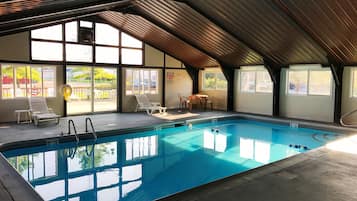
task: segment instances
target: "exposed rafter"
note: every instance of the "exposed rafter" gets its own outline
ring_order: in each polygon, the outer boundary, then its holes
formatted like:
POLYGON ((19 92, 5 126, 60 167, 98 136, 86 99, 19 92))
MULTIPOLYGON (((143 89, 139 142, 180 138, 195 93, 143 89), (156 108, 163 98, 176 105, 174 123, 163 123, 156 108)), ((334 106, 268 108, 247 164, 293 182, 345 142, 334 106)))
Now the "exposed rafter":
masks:
POLYGON ((20 13, 16 13, 3 16, 0 19, 0 36, 19 32, 51 24, 58 23, 72 19, 83 17, 92 16, 104 11, 114 8, 121 9, 132 6, 131 0, 111 1, 94 1, 88 5, 88 3, 81 5, 75 5, 77 6, 72 8, 63 6, 65 5, 59 4, 64 7, 57 6, 53 9, 49 9, 48 11, 36 12, 35 8, 30 14, 28 14, 21 16, 20 13))
MULTIPOLYGON (((140 16, 148 21, 152 22, 153 23, 160 28, 184 42, 188 44, 198 50, 211 57, 219 62, 220 62, 220 58, 217 56, 199 46, 193 43, 189 40, 175 32, 166 25, 158 20, 157 20, 149 15, 144 11, 137 8, 138 7, 133 7, 130 9, 126 11, 130 13, 130 14, 134 14, 140 16)), ((116 8, 115 11, 118 11, 116 8)))
POLYGON ((258 54, 265 60, 269 61, 273 63, 277 63, 279 62, 275 60, 262 52, 252 45, 250 44, 239 36, 239 35, 227 27, 226 27, 220 23, 213 17, 204 12, 204 11, 195 5, 188 1, 182 0, 174 0, 181 3, 184 3, 193 10, 199 14, 204 17, 212 23, 218 27, 223 31, 229 34, 238 41, 246 46, 258 54))

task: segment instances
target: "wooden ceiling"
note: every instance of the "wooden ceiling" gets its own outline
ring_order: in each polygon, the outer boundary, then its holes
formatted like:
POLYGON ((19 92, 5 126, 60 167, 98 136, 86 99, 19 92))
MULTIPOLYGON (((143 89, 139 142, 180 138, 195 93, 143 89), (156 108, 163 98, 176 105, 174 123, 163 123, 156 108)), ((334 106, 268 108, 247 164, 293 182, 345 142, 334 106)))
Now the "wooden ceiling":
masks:
POLYGON ((219 64, 234 66, 262 64, 266 61, 282 66, 293 64, 318 63, 325 65, 332 63, 337 63, 345 65, 357 65, 357 2, 353 0, 263 0, 147 0, 124 0, 120 1, 96 0, 14 0, 12 1, 0 2, 0 35, 18 32, 65 20, 94 15, 103 18, 111 24, 170 54, 186 63, 196 67, 213 66, 219 64))

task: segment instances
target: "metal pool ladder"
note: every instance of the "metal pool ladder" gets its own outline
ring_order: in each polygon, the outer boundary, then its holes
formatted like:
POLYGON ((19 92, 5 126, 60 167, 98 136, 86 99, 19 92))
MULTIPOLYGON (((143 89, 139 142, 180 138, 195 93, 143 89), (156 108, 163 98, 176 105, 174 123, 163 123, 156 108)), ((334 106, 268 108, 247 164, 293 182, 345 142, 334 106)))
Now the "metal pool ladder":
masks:
POLYGON ((88 133, 88 122, 89 122, 91 127, 92 133, 94 140, 97 140, 97 136, 94 128, 93 125, 91 118, 87 117, 85 120, 85 125, 86 129, 85 132, 88 133))
POLYGON ((342 126, 349 127, 357 128, 357 125, 349 124, 344 123, 343 119, 344 121, 344 117, 345 118, 351 115, 356 112, 357 112, 357 109, 354 110, 343 115, 342 115, 340 119, 340 123, 342 126))
POLYGON ((76 140, 77 144, 79 141, 79 137, 77 133, 77 129, 76 128, 73 120, 71 118, 68 122, 68 133, 66 134, 70 135, 71 133, 71 125, 72 125, 74 132, 74 133, 76 140))

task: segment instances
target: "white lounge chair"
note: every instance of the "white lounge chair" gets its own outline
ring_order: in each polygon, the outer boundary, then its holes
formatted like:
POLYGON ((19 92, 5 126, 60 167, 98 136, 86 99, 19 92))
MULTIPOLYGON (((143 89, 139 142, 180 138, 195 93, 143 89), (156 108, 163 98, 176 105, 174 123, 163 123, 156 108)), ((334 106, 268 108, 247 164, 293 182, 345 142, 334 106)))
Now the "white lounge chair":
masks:
POLYGON ((32 119, 33 117, 34 123, 37 127, 40 121, 43 121, 56 120, 57 125, 59 122, 60 115, 55 114, 52 109, 47 107, 46 99, 43 97, 29 97, 29 104, 31 115, 32 119))
POLYGON ((165 113, 167 108, 166 107, 162 107, 160 103, 154 102, 150 102, 147 96, 145 95, 135 95, 137 102, 137 104, 136 111, 141 110, 146 110, 146 111, 148 115, 152 115, 155 111, 159 111, 160 115, 161 114, 165 113))

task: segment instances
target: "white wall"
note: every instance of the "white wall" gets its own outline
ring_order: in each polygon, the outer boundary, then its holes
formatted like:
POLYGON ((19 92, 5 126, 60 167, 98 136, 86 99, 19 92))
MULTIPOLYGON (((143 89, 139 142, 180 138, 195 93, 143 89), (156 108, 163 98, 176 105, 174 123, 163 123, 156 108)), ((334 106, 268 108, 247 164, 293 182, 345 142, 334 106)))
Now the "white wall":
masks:
MULTIPOLYGON (((201 69, 199 72, 199 93, 202 94, 206 94, 208 95, 210 100, 212 100, 213 104, 213 108, 219 110, 227 110, 227 90, 204 90, 202 87, 203 83, 202 82, 203 76, 203 72, 201 69)), ((219 68, 207 68, 203 71, 220 72, 221 72, 221 69, 219 68)))
MULTIPOLYGON (((287 86, 286 82, 287 76, 287 69, 282 69, 281 74, 280 99, 280 115, 286 117, 301 119, 321 121, 324 122, 333 122, 334 118, 334 93, 335 87, 332 75, 331 76, 332 87, 331 96, 307 96, 287 95, 286 90, 287 92, 287 86)), ((302 66, 302 68, 306 68, 306 66, 302 66)))
POLYGON ((30 60, 29 41, 29 33, 27 32, 21 32, 23 33, 19 33, 0 37, 0 60, 17 61, 28 61, 30 60))
POLYGON ((241 70, 236 69, 235 72, 234 94, 234 101, 235 99, 234 105, 235 111, 240 112, 253 113, 257 114, 272 115, 273 101, 273 97, 272 93, 247 93, 241 92, 240 88, 240 74, 241 70))
POLYGON ((188 97, 188 96, 192 95, 193 82, 192 81, 191 77, 190 77, 185 69, 166 69, 166 82, 165 99, 166 107, 170 109, 174 108, 178 108, 179 103, 179 99, 178 95, 184 96, 188 97))
MULTIPOLYGON (((342 93, 342 99, 341 103, 342 103, 341 113, 342 115, 346 113, 350 112, 356 109, 357 109, 357 97, 352 97, 352 89, 353 71, 356 70, 357 70, 357 67, 345 67, 344 70, 343 74, 342 93)), ((351 123, 357 121, 357 114, 355 113, 344 120, 351 123)))

